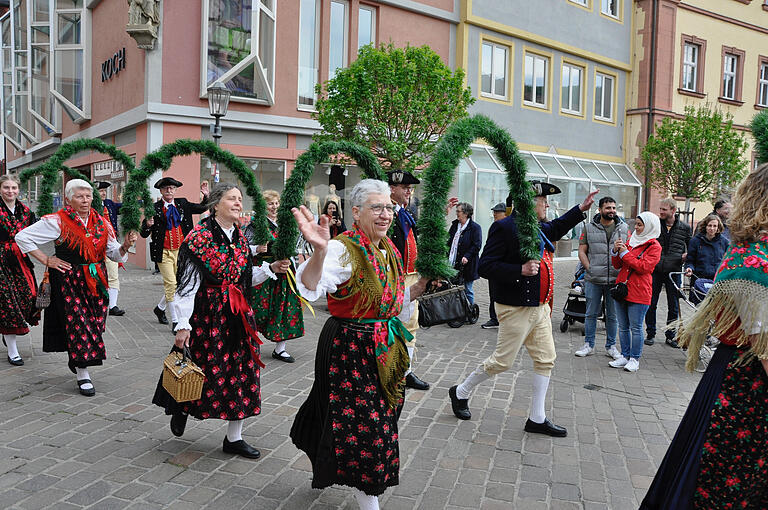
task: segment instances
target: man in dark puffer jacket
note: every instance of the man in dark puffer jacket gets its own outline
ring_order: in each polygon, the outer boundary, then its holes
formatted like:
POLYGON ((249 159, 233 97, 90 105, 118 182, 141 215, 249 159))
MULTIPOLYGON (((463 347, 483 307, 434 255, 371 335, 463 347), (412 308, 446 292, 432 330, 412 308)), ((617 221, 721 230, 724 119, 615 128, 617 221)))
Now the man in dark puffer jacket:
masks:
MULTIPOLYGON (((656 331, 656 310, 662 287, 666 289, 668 311, 666 324, 668 324, 678 319, 679 313, 679 295, 670 277, 670 272, 681 272, 687 252, 687 247, 692 235, 691 227, 678 218, 676 202, 669 197, 661 201, 659 211, 659 217, 661 221, 662 231, 658 239, 662 247, 662 253, 661 258, 653 273, 652 294, 651 303, 645 318, 647 336, 645 340, 645 345, 653 345, 656 331)), ((678 348, 675 338, 676 332, 673 330, 666 330, 665 335, 667 344, 673 347, 678 348)), ((675 275, 675 284, 680 287, 680 275, 675 275)))

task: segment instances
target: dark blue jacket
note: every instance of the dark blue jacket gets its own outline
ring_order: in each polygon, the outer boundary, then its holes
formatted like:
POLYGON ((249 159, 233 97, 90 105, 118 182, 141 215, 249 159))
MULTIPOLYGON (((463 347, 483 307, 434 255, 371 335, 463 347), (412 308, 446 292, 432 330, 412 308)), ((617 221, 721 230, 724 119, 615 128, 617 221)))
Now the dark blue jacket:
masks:
MULTIPOLYGON (((478 271, 479 259, 479 255, 482 244, 482 231, 480 225, 469 218, 466 228, 462 232, 460 236, 457 248, 457 252, 454 266, 458 267, 463 256, 469 260, 464 267, 462 276, 465 282, 477 280, 479 277, 478 271)), ((456 231, 458 230, 459 220, 454 220, 449 230, 448 243, 447 242, 449 253, 456 231)))
MULTIPOLYGON (((539 306, 540 274, 532 276, 521 275, 522 266, 526 261, 521 258, 515 212, 509 216, 495 222, 491 225, 486 243, 479 264, 479 275, 489 280, 489 290, 495 302, 512 306, 539 306)), ((549 222, 540 222, 540 229, 547 239, 554 243, 587 217, 575 206, 560 217, 549 222)))
POLYGON ((688 245, 688 253, 685 265, 686 269, 691 268, 696 276, 707 279, 713 279, 721 261, 729 245, 728 240, 718 232, 710 242, 703 233, 697 233, 690 241, 688 245))
POLYGON ((107 210, 109 215, 109 219, 115 231, 116 235, 118 235, 118 215, 120 210, 122 206, 122 203, 117 203, 109 199, 104 199, 103 203, 107 210))

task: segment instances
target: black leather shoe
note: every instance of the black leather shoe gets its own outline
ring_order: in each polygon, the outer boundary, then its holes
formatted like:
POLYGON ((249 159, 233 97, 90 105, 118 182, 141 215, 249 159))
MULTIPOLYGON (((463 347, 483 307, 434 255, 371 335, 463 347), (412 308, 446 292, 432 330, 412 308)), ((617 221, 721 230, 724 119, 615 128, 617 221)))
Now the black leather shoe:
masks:
POLYGON ((7 356, 8 361, 11 365, 18 366, 23 366, 24 362, 22 358, 20 357, 13 359, 9 357, 11 356, 7 356))
POLYGON ((159 323, 165 325, 169 324, 169 323, 164 310, 159 309, 158 305, 153 309, 153 311, 157 318, 159 323))
POLYGON ((449 395, 451 402, 453 412, 456 417, 463 420, 469 420, 471 417, 471 413, 468 407, 468 399, 459 399, 456 394, 457 385, 453 385, 449 390, 449 395))
POLYGON ((125 315, 125 311, 121 309, 116 306, 113 307, 109 309, 109 315, 114 316, 121 316, 125 315))
POLYGON ((251 446, 242 439, 234 442, 229 442, 226 436, 223 442, 223 452, 225 453, 236 454, 247 458, 256 459, 260 457, 260 451, 251 446))
POLYGON ((644 341, 644 344, 650 346, 654 345, 655 341, 654 337, 652 336, 648 336, 650 337, 646 337, 644 341))
POLYGON ((668 339, 665 339, 666 344, 674 348, 679 348, 679 345, 677 341, 676 340, 667 338, 668 339))
POLYGON ((429 383, 427 383, 419 378, 412 372, 407 375, 405 379, 405 383, 406 387, 418 390, 428 390, 430 387, 429 383))
POLYGON ((544 422, 539 424, 534 422, 529 419, 526 421, 524 429, 527 432, 544 434, 555 437, 567 437, 567 430, 563 427, 554 424, 549 420, 545 418, 544 422))
POLYGON ((175 436, 180 437, 183 435, 186 426, 188 415, 183 413, 175 413, 171 415, 170 426, 171 431, 175 436))
POLYGON ((79 391, 82 395, 90 397, 90 396, 94 396, 96 392, 94 388, 90 379, 84 379, 82 380, 77 380, 78 388, 79 386, 79 391), (93 386, 88 389, 83 389, 82 385, 89 383, 93 386))
POLYGON ((281 351, 280 354, 273 350, 272 357, 275 359, 288 363, 294 363, 295 359, 289 354, 285 351, 281 351))

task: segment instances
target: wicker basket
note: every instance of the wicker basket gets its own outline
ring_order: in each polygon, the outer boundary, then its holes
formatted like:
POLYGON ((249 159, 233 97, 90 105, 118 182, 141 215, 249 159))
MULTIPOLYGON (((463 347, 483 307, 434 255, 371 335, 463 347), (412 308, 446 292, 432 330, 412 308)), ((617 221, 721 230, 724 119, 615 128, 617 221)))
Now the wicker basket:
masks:
POLYGON ((184 353, 173 351, 165 358, 162 378, 163 386, 173 398, 177 402, 183 402, 201 399, 203 383, 205 380, 205 376, 203 372, 196 364, 192 362, 189 355, 189 352, 186 348, 184 353))

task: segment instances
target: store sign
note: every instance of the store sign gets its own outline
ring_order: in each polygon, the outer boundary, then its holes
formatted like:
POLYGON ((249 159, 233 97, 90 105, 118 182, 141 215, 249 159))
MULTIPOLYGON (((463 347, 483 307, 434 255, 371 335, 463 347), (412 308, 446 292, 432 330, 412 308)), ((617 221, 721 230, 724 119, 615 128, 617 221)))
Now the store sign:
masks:
POLYGON ((125 48, 120 49, 111 58, 102 63, 101 68, 102 70, 101 81, 104 82, 117 75, 120 71, 125 69, 126 65, 126 52, 125 48))

